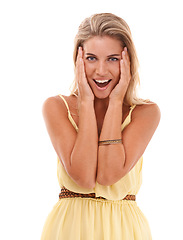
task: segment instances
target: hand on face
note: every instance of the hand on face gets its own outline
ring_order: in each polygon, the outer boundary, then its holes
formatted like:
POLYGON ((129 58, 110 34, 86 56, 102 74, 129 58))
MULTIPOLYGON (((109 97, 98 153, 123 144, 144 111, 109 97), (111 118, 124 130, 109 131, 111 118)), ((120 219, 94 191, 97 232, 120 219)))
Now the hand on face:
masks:
POLYGON ((120 62, 120 72, 121 70, 120 78, 119 82, 112 91, 109 97, 111 101, 112 100, 118 100, 123 101, 131 78, 130 67, 130 59, 127 50, 126 46, 122 52, 122 60, 120 62))
POLYGON ((92 101, 94 100, 94 96, 92 91, 87 81, 86 74, 85 75, 85 70, 83 58, 83 51, 81 47, 79 47, 77 59, 76 64, 76 79, 78 87, 78 96, 81 102, 82 101, 92 101))

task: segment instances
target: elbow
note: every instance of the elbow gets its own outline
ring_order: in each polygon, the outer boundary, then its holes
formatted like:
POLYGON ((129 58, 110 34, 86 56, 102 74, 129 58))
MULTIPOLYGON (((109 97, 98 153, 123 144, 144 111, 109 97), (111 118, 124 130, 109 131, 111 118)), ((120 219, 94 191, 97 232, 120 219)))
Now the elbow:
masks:
POLYGON ((109 186, 114 184, 124 177, 126 175, 124 170, 122 170, 118 172, 116 170, 115 174, 114 172, 110 172, 103 174, 99 174, 97 177, 97 182, 101 185, 105 186, 109 186))
POLYGON ((105 176, 98 176, 97 179, 97 181, 100 185, 105 186, 109 186, 113 184, 113 180, 112 182, 111 179, 108 175, 107 177, 105 176))
POLYGON ((88 181, 85 179, 80 179, 75 182, 81 187, 87 189, 93 189, 95 186, 96 182, 92 181, 88 181))
POLYGON ((69 172, 69 174, 73 181, 80 187, 87 189, 93 189, 95 187, 96 183, 96 179, 90 175, 80 173, 76 172, 75 173, 71 172, 69 172))

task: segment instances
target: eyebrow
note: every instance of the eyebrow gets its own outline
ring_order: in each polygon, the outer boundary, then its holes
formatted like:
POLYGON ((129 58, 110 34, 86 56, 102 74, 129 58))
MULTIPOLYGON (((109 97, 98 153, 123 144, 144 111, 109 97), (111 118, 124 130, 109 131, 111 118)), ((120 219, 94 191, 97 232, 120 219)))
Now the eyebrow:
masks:
MULTIPOLYGON (((119 54, 110 54, 112 55, 108 55, 107 57, 122 56, 119 54)), ((86 55, 95 56, 97 55, 90 53, 86 53, 86 55)))

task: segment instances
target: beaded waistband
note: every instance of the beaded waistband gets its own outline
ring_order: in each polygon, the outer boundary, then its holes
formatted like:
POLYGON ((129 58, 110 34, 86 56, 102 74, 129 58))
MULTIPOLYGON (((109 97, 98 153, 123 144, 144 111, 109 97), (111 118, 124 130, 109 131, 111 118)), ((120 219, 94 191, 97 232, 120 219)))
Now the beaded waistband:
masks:
MULTIPOLYGON (((61 191, 59 195, 59 199, 66 198, 76 198, 74 197, 88 198, 101 199, 108 200, 105 198, 101 197, 97 197, 96 198, 95 193, 84 194, 80 193, 76 193, 69 190, 64 187, 61 190, 61 191)), ((125 198, 121 199, 124 200, 128 200, 135 201, 136 199, 136 195, 126 195, 125 198)))

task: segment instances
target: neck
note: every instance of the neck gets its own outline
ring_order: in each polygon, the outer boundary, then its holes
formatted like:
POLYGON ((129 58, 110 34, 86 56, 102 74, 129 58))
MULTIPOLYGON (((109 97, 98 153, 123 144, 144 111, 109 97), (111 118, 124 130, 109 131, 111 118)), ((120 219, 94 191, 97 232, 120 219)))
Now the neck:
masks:
POLYGON ((106 112, 107 109, 109 104, 109 97, 104 99, 100 99, 95 97, 94 102, 94 107, 96 111, 102 111, 102 110, 106 112))

